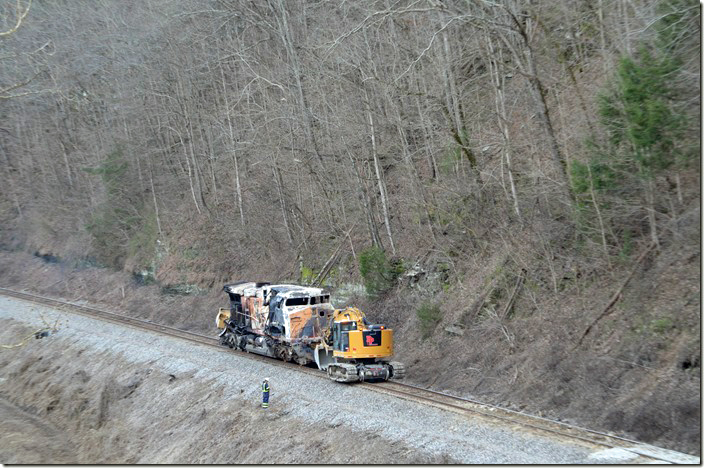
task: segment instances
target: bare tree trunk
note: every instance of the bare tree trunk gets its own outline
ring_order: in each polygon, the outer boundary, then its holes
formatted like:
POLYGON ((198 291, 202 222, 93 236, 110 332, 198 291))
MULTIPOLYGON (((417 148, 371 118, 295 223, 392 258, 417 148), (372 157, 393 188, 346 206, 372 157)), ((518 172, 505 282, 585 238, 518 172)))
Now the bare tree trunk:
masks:
POLYGON ((433 222, 429 210, 429 205, 418 173, 412 159, 408 145, 406 132, 403 125, 403 120, 401 116, 400 106, 395 103, 391 96, 387 91, 386 96, 387 103, 393 110, 394 116, 396 120, 396 125, 399 136, 399 142, 401 146, 405 165, 407 169, 411 188, 414 193, 414 199, 417 200, 420 196, 420 203, 418 204, 422 209, 425 215, 431 236, 434 242, 437 243, 437 239, 433 227, 433 222))
POLYGON ((530 48, 527 46, 525 50, 528 68, 530 88, 536 107, 538 119, 546 134, 549 152, 557 172, 561 177, 560 185, 566 201, 571 207, 572 204, 572 195, 568 185, 569 178, 566 163, 561 153, 554 130, 545 98, 545 91, 538 77, 530 48))
MULTIPOLYGON (((193 128, 190 116, 187 116, 186 127, 187 135, 189 139, 188 147, 190 151, 194 177, 196 181, 196 187, 202 205, 207 208, 203 191, 203 186, 201 170, 200 170, 196 156, 195 145, 195 137, 193 132, 193 128)), ((185 106, 183 111, 186 112, 185 106)))
POLYGON ((207 167, 210 178, 212 190, 212 195, 216 206, 219 204, 217 182, 214 167, 217 161, 217 157, 212 144, 212 131, 209 126, 203 125, 204 140, 205 140, 208 153, 207 163, 207 167))
POLYGON ((282 214, 282 218, 285 228, 290 246, 294 246, 294 241, 288 217, 288 211, 286 203, 282 177, 276 160, 272 154, 270 157, 274 180, 279 198, 279 202, 282 214))
POLYGON ((153 176, 151 164, 149 166, 149 178, 151 190, 155 211, 155 215, 159 236, 159 238, 163 236, 160 219, 159 213, 159 209, 156 196, 153 180, 153 176))
MULTIPOLYGON (((367 222, 367 225, 372 245, 380 247, 382 245, 378 230, 372 214, 371 203, 367 194, 366 185, 363 181, 363 177, 360 173, 356 163, 350 151, 348 149, 346 152, 356 179, 357 181, 357 190, 367 222)), ((343 138, 343 147, 346 146, 343 138)))
POLYGON ((559 176, 558 184, 565 203, 572 207, 574 200, 568 182, 569 180, 567 166, 559 148, 546 100, 546 92, 538 74, 532 51, 530 37, 533 24, 531 16, 525 18, 525 22, 519 21, 514 12, 505 6, 500 6, 509 15, 513 28, 513 34, 506 34, 503 30, 495 29, 497 34, 511 52, 519 68, 529 81, 529 89, 535 105, 537 119, 545 134, 549 153, 556 172, 559 176), (513 40, 514 36, 518 38, 520 50, 518 50, 513 40))
POLYGON ((324 195, 330 227, 335 230, 338 230, 335 212, 332 203, 333 198, 330 193, 324 179, 327 169, 320 152, 318 142, 313 129, 312 119, 305 92, 301 79, 302 75, 301 67, 298 55, 294 46, 291 30, 289 26, 286 9, 283 0, 277 0, 277 7, 274 6, 271 0, 269 4, 270 9, 274 14, 280 30, 280 36, 289 57, 296 86, 297 98, 303 119, 304 127, 307 138, 312 146, 314 154, 319 164, 319 172, 310 167, 310 169, 324 195))
MULTIPOLYGON (((8 175, 3 178, 8 181, 10 186, 10 190, 9 190, 12 195, 19 217, 22 218, 23 214, 20 202, 17 193, 15 177, 8 175)), ((2 151, 4 159, 3 168, 3 172, 9 171, 11 167, 9 159, 6 153, 3 145, 0 145, 0 151, 2 151)))
POLYGON ((503 55, 501 49, 495 50, 490 35, 487 35, 486 42, 491 80, 495 93, 495 107, 497 114, 497 118, 503 141, 502 160, 502 166, 505 159, 514 209, 520 221, 521 214, 518 202, 518 198, 513 175, 513 171, 511 161, 511 143, 508 124, 508 116, 505 105, 505 71, 502 66, 504 62, 503 55))
POLYGON ((630 39, 630 27, 628 13, 627 8, 628 6, 626 1, 619 2, 622 9, 623 18, 622 19, 622 23, 624 26, 625 31, 623 37, 624 37, 625 49, 626 54, 629 55, 631 54, 630 39))
POLYGON ((424 141, 424 146, 426 154, 428 160, 428 164, 431 174, 431 180, 437 180, 438 176, 438 170, 437 163, 429 144, 430 138, 428 131, 428 125, 427 120, 421 108, 420 99, 418 95, 415 96, 416 105, 421 123, 424 141))
POLYGON ((69 188, 73 190, 73 181, 71 173, 71 169, 68 158, 68 150, 64 141, 64 132, 59 124, 60 118, 60 111, 62 110, 62 106, 57 103, 56 114, 54 121, 57 132, 57 138, 62 148, 62 153, 66 172, 69 184, 69 188))
POLYGON ((208 209, 203 192, 203 184, 201 180, 201 172, 197 163, 195 146, 195 136, 193 130, 192 118, 191 111, 186 100, 187 96, 180 73, 177 73, 176 77, 177 93, 177 100, 181 107, 182 117, 184 120, 184 125, 188 140, 187 148, 189 152, 191 160, 189 171, 192 171, 193 178, 195 179, 195 189, 200 199, 201 204, 208 209))
POLYGON ((239 171, 239 167, 237 155, 236 144, 230 111, 228 96, 224 72, 220 64, 220 68, 223 90, 223 95, 225 106, 225 114, 228 126, 230 143, 231 147, 233 164, 235 175, 235 185, 237 202, 239 210, 241 225, 243 227, 245 226, 245 222, 243 204, 242 194, 239 171))
POLYGON ((604 18, 603 11, 603 0, 598 0, 598 15, 599 21, 600 43, 602 60, 604 75, 607 76, 609 75, 609 66, 607 56, 605 34, 604 18))
MULTIPOLYGON (((141 152, 137 151, 130 152, 134 160, 135 165, 137 169, 138 178, 140 189, 144 186, 141 164, 140 157, 141 152)), ((122 112, 120 116, 123 125, 124 137, 127 143, 131 143, 133 140, 124 112, 122 112)), ((124 99, 121 90, 121 85, 119 82, 114 88, 118 96, 119 101, 124 103, 124 99)), ((127 157, 131 156, 128 153, 127 157)))
POLYGON ((374 166, 382 207, 386 230, 392 252, 395 256, 396 251, 391 231, 387 197, 382 171, 379 162, 376 145, 374 122, 370 104, 370 97, 365 87, 365 106, 368 118, 371 143, 374 166))
POLYGON ((660 247, 659 239, 657 231, 657 226, 655 214, 655 189, 653 177, 648 177, 646 184, 645 191, 647 206, 649 224, 650 224, 651 236, 652 242, 658 250, 660 247))
POLYGON ((465 167, 464 158, 466 157, 469 163, 470 171, 474 171, 474 180, 479 184, 481 181, 479 172, 476 169, 477 162, 474 154, 469 146, 467 131, 464 120, 464 115, 460 98, 460 94, 457 88, 457 78, 453 70, 453 58, 452 49, 448 37, 447 31, 443 29, 440 34, 442 41, 442 46, 440 55, 442 62, 442 75, 445 83, 444 87, 447 113, 452 124, 452 135, 459 148, 459 158, 456 169, 463 176, 467 175, 465 167))
MULTIPOLYGON (((463 127, 459 109, 458 96, 455 83, 455 79, 451 69, 450 50, 446 32, 442 31, 443 47, 443 77, 445 81, 445 92, 448 110, 451 112, 453 122, 455 138, 460 146, 464 146, 463 135, 463 127)), ((465 176, 464 165, 462 156, 463 152, 460 150, 460 157, 458 163, 459 167, 457 171, 461 170, 463 176, 465 176)))
POLYGON ((186 161, 187 172, 191 194, 198 214, 202 214, 200 208, 198 204, 194 186, 193 182, 191 165, 189 159, 187 148, 180 133, 172 128, 173 131, 178 135, 184 155, 185 163, 186 161))
POLYGON ((588 163, 587 165, 590 183, 590 192, 593 204, 594 204, 598 219, 600 227, 600 231, 605 258, 607 262, 609 269, 611 269, 611 265, 607 245, 605 228, 599 205, 596 198, 593 182, 593 179, 590 165, 588 163))

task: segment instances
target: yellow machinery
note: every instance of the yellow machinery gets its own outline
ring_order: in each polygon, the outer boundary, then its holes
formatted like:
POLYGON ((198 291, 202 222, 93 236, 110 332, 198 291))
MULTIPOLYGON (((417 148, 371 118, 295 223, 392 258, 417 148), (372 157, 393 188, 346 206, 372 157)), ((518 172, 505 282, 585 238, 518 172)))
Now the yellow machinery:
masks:
POLYGON ((405 369, 402 363, 389 360, 393 354, 393 330, 389 329, 382 325, 370 324, 362 311, 354 307, 349 307, 344 309, 336 309, 330 318, 330 323, 325 332, 323 341, 316 346, 314 355, 316 363, 320 369, 325 370, 330 378, 339 382, 350 382, 377 379, 386 380, 390 378, 401 379, 405 376, 405 369))

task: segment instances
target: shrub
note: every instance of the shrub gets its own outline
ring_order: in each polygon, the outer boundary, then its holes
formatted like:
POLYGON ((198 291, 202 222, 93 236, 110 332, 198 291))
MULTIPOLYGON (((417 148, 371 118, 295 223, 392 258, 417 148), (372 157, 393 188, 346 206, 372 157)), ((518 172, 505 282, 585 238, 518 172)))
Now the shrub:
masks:
POLYGON ((300 273, 301 283, 308 285, 312 284, 312 283, 316 276, 317 276, 312 268, 301 265, 300 269, 300 273))
POLYGON ((392 287, 396 279, 404 270, 402 261, 398 260, 394 261, 390 261, 387 259, 384 251, 378 247, 372 246, 360 252, 359 257, 359 265, 360 273, 364 281, 365 288, 368 295, 374 297, 392 287))
POLYGON ((136 264, 145 267, 150 266, 153 268, 155 258, 158 235, 158 230, 155 213, 145 209, 146 212, 142 218, 135 222, 135 226, 131 229, 131 236, 128 245, 128 256, 131 257, 136 264))
POLYGON ((650 322, 651 329, 654 333, 661 334, 666 332, 673 327, 673 323, 671 319, 667 317, 656 319, 650 322))
POLYGON ((143 196, 135 182, 122 147, 118 146, 108 155, 98 167, 85 167, 82 171, 95 176, 99 176, 105 191, 105 200, 97 207, 85 227, 92 237, 92 252, 101 264, 118 269, 124 268, 128 257, 133 263, 143 266, 150 265, 155 253, 157 234, 156 216, 143 200, 143 196))
POLYGON ((438 324, 442 319, 443 315, 439 305, 428 302, 425 302, 417 309, 416 314, 419 320, 421 333, 424 339, 430 336, 438 324))

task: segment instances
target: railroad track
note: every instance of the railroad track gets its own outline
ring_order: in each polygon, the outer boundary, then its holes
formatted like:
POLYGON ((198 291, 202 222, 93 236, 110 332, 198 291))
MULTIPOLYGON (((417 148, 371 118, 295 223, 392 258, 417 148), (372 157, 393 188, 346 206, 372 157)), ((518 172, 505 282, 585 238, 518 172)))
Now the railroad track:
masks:
MULTIPOLYGON (((423 388, 392 380, 372 383, 367 382, 357 383, 366 389, 460 414, 496 422, 516 430, 543 433, 566 440, 576 441, 584 445, 600 447, 607 449, 620 449, 628 451, 639 457, 628 461, 628 463, 667 463, 700 464, 700 458, 690 455, 645 444, 616 435, 592 430, 545 418, 491 405, 478 401, 423 388)), ((212 336, 204 335, 157 323, 108 311, 94 307, 60 300, 22 291, 18 291, 0 287, 0 295, 35 303, 121 325, 159 333, 223 351, 229 351, 219 344, 219 340, 212 336)), ((316 369, 282 361, 251 353, 238 352, 239 356, 303 372, 313 377, 328 380, 326 374, 316 369)))
POLYGON ((698 457, 646 444, 620 436, 588 429, 553 420, 484 403, 478 401, 393 381, 372 384, 376 391, 382 391, 400 398, 416 401, 460 414, 469 414, 486 420, 500 422, 502 426, 521 431, 547 433, 560 439, 580 442, 588 446, 597 446, 606 449, 621 449, 632 453, 638 457, 628 461, 628 463, 656 463, 700 464, 700 458, 698 457))

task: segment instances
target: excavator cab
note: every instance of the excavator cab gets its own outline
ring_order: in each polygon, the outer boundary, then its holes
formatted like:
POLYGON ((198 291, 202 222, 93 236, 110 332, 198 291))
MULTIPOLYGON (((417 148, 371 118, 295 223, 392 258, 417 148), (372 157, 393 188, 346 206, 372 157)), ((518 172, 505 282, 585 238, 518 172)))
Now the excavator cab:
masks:
POLYGON ((389 357, 393 354, 393 331, 382 325, 369 323, 362 311, 356 308, 350 307, 349 308, 335 311, 332 318, 332 343, 333 353, 335 357, 351 360, 376 360, 389 357))
POLYGON ((387 361, 393 354, 393 331, 382 325, 370 324, 361 310, 353 307, 349 307, 345 309, 336 309, 332 315, 325 339, 316 349, 315 358, 319 368, 326 370, 332 379, 342 382, 360 381, 371 379, 377 379, 386 380, 391 377, 402 378, 404 371, 401 364, 387 361))
POLYGON ((350 336, 350 331, 354 331, 357 330, 357 324, 353 321, 346 321, 344 322, 334 322, 333 327, 333 349, 340 352, 349 352, 350 336))

